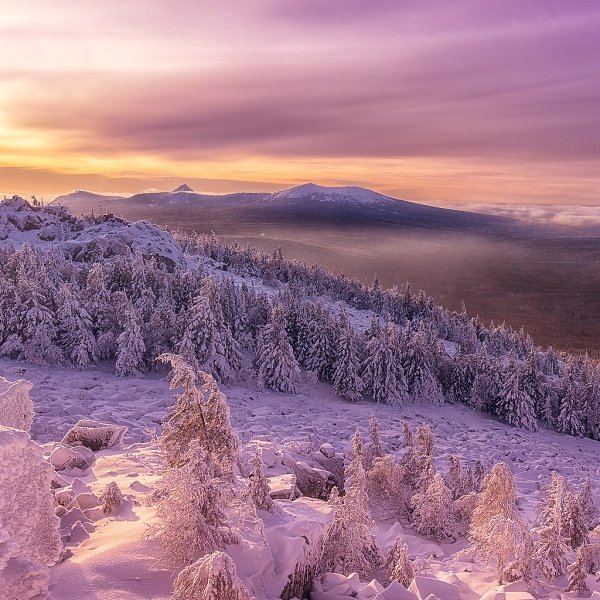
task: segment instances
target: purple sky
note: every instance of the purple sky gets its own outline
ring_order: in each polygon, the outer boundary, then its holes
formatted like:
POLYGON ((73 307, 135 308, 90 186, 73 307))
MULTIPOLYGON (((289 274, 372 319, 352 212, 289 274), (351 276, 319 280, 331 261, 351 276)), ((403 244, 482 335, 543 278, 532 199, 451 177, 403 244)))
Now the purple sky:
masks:
POLYGON ((79 186, 107 191, 136 191, 184 180, 203 190, 275 189, 308 180, 326 184, 358 184, 416 200, 536 203, 600 204, 600 4, 599 0, 439 1, 370 0, 318 1, 257 0, 214 2, 128 0, 93 3, 60 0, 10 3, 0 0, 3 16, 0 25, 0 49, 4 57, 0 71, 0 191, 59 193, 79 186))

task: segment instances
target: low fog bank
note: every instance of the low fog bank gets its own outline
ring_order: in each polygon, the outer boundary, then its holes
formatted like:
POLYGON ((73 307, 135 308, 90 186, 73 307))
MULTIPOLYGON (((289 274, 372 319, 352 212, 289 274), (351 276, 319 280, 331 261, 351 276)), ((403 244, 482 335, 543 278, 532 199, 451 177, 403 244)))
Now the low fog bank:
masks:
POLYGON ((515 219, 523 223, 546 226, 576 234, 578 229, 582 233, 594 235, 600 235, 600 206, 580 205, 526 205, 504 204, 473 204, 452 203, 438 205, 441 207, 481 213, 515 219))

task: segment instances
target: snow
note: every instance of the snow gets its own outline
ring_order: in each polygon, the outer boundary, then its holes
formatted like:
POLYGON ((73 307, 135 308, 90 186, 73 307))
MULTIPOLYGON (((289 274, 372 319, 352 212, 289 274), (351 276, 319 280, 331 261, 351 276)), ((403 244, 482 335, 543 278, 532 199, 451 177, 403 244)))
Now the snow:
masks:
MULTIPOLYGON (((74 480, 77 494, 92 493, 97 496, 114 480, 130 502, 116 515, 93 521, 83 514, 83 527, 88 519, 96 527, 82 543, 68 545, 74 556, 51 569, 52 600, 76 600, 94 595, 109 600, 168 599, 173 581, 173 571, 163 566, 157 542, 143 539, 148 526, 156 522, 155 508, 149 500, 162 470, 158 449, 150 443, 145 427, 156 428, 175 398, 163 376, 153 375, 123 380, 101 369, 82 373, 60 368, 46 369, 0 359, 0 370, 7 378, 26 378, 34 384, 30 394, 36 410, 33 432, 42 441, 58 440, 78 418, 68 413, 83 405, 94 419, 128 425, 124 450, 100 450, 95 464, 84 473, 62 475, 71 487, 74 480)), ((275 465, 265 468, 266 477, 281 477, 288 469, 282 462, 286 455, 298 457, 312 465, 321 444, 331 444, 337 453, 348 450, 350 438, 356 427, 367 436, 370 413, 377 415, 383 452, 401 453, 402 439, 401 420, 406 419, 414 430, 417 423, 430 422, 435 433, 435 461, 440 468, 447 468, 449 456, 455 454, 466 461, 483 460, 487 466, 502 459, 509 464, 516 480, 521 516, 531 524, 541 485, 545 483, 551 469, 557 469, 570 482, 577 485, 589 472, 594 490, 598 489, 600 448, 598 442, 568 436, 546 430, 531 432, 517 430, 459 406, 420 407, 408 404, 401 409, 365 402, 349 404, 334 396, 326 385, 303 380, 296 396, 252 389, 252 385, 223 386, 230 405, 233 425, 239 431, 248 454, 258 445, 276 454, 275 465), (266 433, 252 433, 252 428, 266 433)), ((428 570, 437 580, 456 572, 464 588, 463 600, 476 599, 496 586, 492 567, 458 561, 453 556, 465 543, 431 543, 408 528, 386 519, 379 522, 378 540, 384 552, 399 534, 408 545, 410 558, 434 556, 428 570)), ((278 520, 273 521, 283 539, 292 533, 278 520)), ((305 504, 326 507, 317 500, 301 499, 305 504)), ((45 446, 48 456, 56 444, 48 442, 45 446)), ((289 564, 289 557, 283 557, 279 564, 289 564)), ((238 561, 238 572, 248 579, 238 561)))
POLYGON ((59 522, 54 513, 50 484, 53 476, 53 468, 43 461, 42 448, 32 441, 26 432, 0 426, 0 588, 6 595, 7 600, 21 600, 30 598, 47 590, 49 576, 48 567, 58 561, 62 547, 59 535, 59 522))
POLYGON ((76 260, 84 260, 94 257, 126 254, 130 251, 138 252, 145 256, 154 256, 159 260, 164 262, 171 268, 186 268, 194 265, 195 261, 185 256, 180 247, 169 233, 149 222, 143 221, 132 223, 109 215, 92 220, 71 216, 67 209, 58 205, 52 205, 48 207, 34 207, 21 198, 15 197, 0 201, 0 244, 12 244, 16 246, 27 244, 43 248, 56 247, 64 249, 76 260))
POLYGON ((29 396, 29 392, 32 386, 30 382, 22 380, 11 382, 0 376, 0 426, 10 427, 29 432, 33 421, 33 404, 29 396))
POLYGON ((329 187, 317 185, 313 183, 308 183, 274 193, 271 197, 276 200, 294 200, 306 198, 316 199, 321 202, 339 202, 365 204, 382 204, 396 201, 389 197, 371 190, 359 187, 351 186, 329 187))
MULTIPOLYGON (((384 553, 400 538, 418 574, 408 591, 388 582, 382 569, 374 568, 375 581, 361 581, 357 574, 327 574, 316 578, 335 509, 324 500, 333 486, 344 489, 344 468, 349 462, 350 441, 357 430, 367 439, 371 414, 377 418, 381 450, 398 458, 404 455, 403 421, 413 430, 427 423, 435 435, 433 459, 439 472, 447 473, 453 455, 470 467, 479 459, 487 469, 503 460, 515 480, 517 497, 515 514, 531 529, 542 490, 553 470, 578 489, 589 474, 594 492, 600 480, 598 441, 565 436, 550 430, 528 431, 513 428, 459 404, 387 406, 353 396, 355 403, 345 402, 307 371, 297 371, 291 349, 273 350, 264 338, 265 359, 277 373, 282 356, 288 352, 298 394, 265 374, 264 383, 282 391, 264 390, 254 378, 221 387, 231 409, 231 421, 241 440, 241 476, 231 472, 230 486, 246 488, 250 456, 258 456, 274 505, 273 513, 263 510, 237 515, 240 543, 225 547, 243 584, 257 600, 299 597, 312 588, 313 600, 331 600, 348 597, 378 600, 475 600, 482 597, 527 598, 557 598, 566 585, 565 577, 537 586, 523 583, 496 586, 494 568, 458 555, 468 544, 464 536, 455 541, 445 530, 422 525, 444 515, 430 501, 434 491, 441 497, 449 496, 439 476, 419 500, 420 507, 412 527, 378 505, 376 540, 384 553), (413 527, 436 538, 428 540, 413 527)), ((158 541, 146 535, 158 522, 157 508, 165 457, 154 440, 177 394, 170 389, 163 372, 119 378, 112 375, 113 363, 102 363, 83 372, 0 360, 0 407, 0 417, 31 431, 40 448, 22 431, 0 427, 0 570, 0 583, 11 583, 14 600, 43 592, 50 579, 52 599, 165 600, 171 595, 176 575, 158 541), (66 549, 63 563, 46 568, 59 557, 59 532, 66 549)), ((147 223, 127 223, 119 219, 84 221, 59 211, 36 210, 17 198, 0 203, 0 232, 10 240, 49 248, 52 241, 79 261, 98 253, 104 257, 133 251, 164 260, 171 267, 193 267, 197 261, 184 254, 170 235, 147 223)), ((288 191, 288 198, 319 197, 341 199, 347 194, 368 202, 372 192, 350 188, 331 189, 310 185, 288 191)), ((374 313, 350 308, 347 319, 362 333, 374 313)), ((444 347, 448 356, 457 352, 457 345, 446 341, 444 347)), ((280 287, 255 286, 275 296, 280 287)), ((203 259, 209 272, 216 273, 216 263, 203 259)), ((280 322, 279 342, 288 335, 280 322)), ((588 581, 592 590, 600 591, 600 583, 588 581)), ((322 296, 318 301, 331 308, 331 302, 322 296)), ((351 368, 339 377, 346 381, 351 368)), ((220 555, 219 565, 229 560, 220 555)))

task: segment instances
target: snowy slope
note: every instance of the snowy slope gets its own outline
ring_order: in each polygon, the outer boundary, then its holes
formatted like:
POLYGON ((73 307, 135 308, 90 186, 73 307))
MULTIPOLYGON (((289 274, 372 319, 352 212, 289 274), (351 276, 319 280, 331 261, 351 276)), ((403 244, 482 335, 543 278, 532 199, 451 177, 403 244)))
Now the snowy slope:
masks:
MULTIPOLYGON (((173 398, 166 381, 156 376, 122 380, 102 370, 80 373, 59 369, 48 370, 0 360, 0 372, 10 379, 24 377, 35 383, 31 393, 37 413, 33 434, 41 442, 57 438, 83 414, 128 425, 127 447, 121 451, 101 451, 92 471, 79 478, 94 492, 99 492, 111 481, 117 481, 124 494, 134 499, 130 509, 119 517, 97 521, 87 539, 69 545, 74 557, 51 569, 52 600, 79 600, 83 597, 96 597, 103 600, 166 600, 170 594, 174 572, 162 563, 156 542, 145 540, 144 534, 148 526, 156 522, 155 510, 150 499, 161 469, 160 459, 143 428, 157 428, 173 398)), ((251 386, 237 386, 224 388, 232 410, 233 423, 245 443, 251 440, 271 440, 279 444, 293 441, 315 447, 329 441, 337 451, 347 452, 353 431, 357 428, 366 435, 369 415, 374 414, 378 417, 384 451, 402 455, 401 420, 407 420, 413 429, 419 423, 431 423, 435 433, 435 455, 438 468, 447 469, 449 455, 457 455, 468 464, 479 458, 488 466, 499 460, 507 462, 514 474, 519 494, 519 511, 525 520, 532 524, 540 487, 547 479, 550 471, 555 469, 571 483, 577 485, 589 474, 597 491, 600 480, 600 445, 595 441, 578 439, 545 430, 535 433, 516 430, 460 407, 444 405, 433 410, 409 405, 401 409, 364 402, 351 406, 332 395, 328 386, 304 381, 298 396, 261 392, 251 386)), ((380 518, 378 538, 384 550, 399 535, 403 536, 412 558, 435 556, 429 563, 428 573, 438 579, 460 583, 462 600, 474 600, 496 586, 492 568, 454 558, 457 551, 464 547, 464 541, 452 544, 428 541, 405 525, 401 525, 392 519, 380 518)), ((559 598, 566 580, 562 578, 536 594, 536 598, 559 598)), ((265 469, 267 475, 280 473, 278 467, 265 469)), ((588 577, 592 589, 600 590, 600 585, 588 577)), ((78 476, 65 476, 69 482, 78 476)))
POLYGON ((24 244, 44 248, 59 247, 65 250, 76 260, 88 260, 92 257, 111 256, 126 253, 130 250, 146 256, 154 256, 166 263, 171 267, 187 268, 188 260, 170 234, 150 222, 131 223, 112 216, 81 218, 73 216, 63 207, 56 205, 45 207, 34 207, 19 196, 0 201, 0 244, 11 244, 17 246, 24 244))

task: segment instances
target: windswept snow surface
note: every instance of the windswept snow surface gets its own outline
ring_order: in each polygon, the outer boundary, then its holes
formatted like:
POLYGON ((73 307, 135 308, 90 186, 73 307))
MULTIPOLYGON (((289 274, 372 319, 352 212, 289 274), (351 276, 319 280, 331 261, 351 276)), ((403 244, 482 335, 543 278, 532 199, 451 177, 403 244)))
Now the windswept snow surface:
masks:
MULTIPOLYGON (((73 556, 51 569, 51 599, 56 600, 117 600, 168 599, 175 573, 162 563, 158 542, 143 539, 147 528, 157 520, 150 496, 157 483, 162 467, 157 447, 150 442, 150 430, 157 430, 174 398, 163 374, 121 380, 110 373, 108 367, 86 372, 38 368, 2 359, 0 373, 9 379, 25 378, 35 384, 30 394, 37 412, 31 435, 50 452, 53 440, 58 440, 82 417, 128 425, 124 449, 99 451, 95 465, 83 475, 60 473, 69 482, 80 477, 80 484, 99 494, 111 480, 117 482, 124 495, 131 496, 125 508, 116 515, 98 520, 83 541, 66 544, 73 556)), ((384 451, 399 455, 402 445, 401 420, 406 419, 413 429, 420 423, 430 423, 435 433, 436 464, 446 471, 451 453, 471 464, 479 458, 488 467, 498 461, 505 461, 514 473, 519 495, 519 509, 524 519, 531 524, 540 489, 554 468, 572 484, 578 485, 589 473, 594 491, 600 482, 600 444, 589 439, 580 439, 545 430, 534 433, 515 429, 457 405, 426 407, 408 404, 401 409, 365 402, 349 404, 332 395, 330 387, 304 378, 297 396, 257 390, 253 383, 223 388, 231 408, 232 422, 246 445, 251 439, 270 440, 278 444, 293 441, 318 448, 323 443, 331 443, 336 451, 348 452, 351 436, 357 428, 366 436, 370 414, 377 416, 384 451)), ((459 585, 461 600, 475 600, 496 586, 493 567, 455 559, 455 553, 467 545, 464 540, 452 544, 431 542, 382 514, 378 521, 380 547, 387 549, 399 534, 408 545, 410 557, 432 557, 426 575, 459 585)), ((537 598, 565 598, 566 577, 559 577, 554 585, 534 592, 537 598)), ((267 476, 282 474, 278 464, 264 468, 267 476)), ((600 592, 600 585, 588 576, 588 584, 600 592)))

